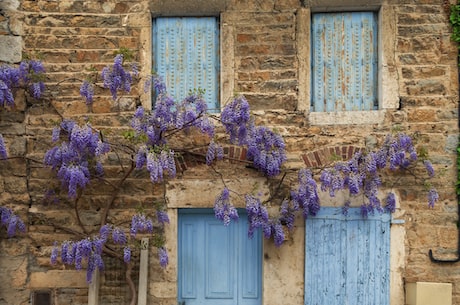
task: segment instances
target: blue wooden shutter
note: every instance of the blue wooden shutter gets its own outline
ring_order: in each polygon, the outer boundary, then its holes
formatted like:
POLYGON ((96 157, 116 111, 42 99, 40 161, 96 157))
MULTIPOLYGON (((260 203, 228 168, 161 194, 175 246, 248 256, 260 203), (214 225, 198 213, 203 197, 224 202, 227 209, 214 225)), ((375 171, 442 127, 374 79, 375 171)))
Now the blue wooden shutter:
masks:
POLYGON ((219 27, 217 19, 213 17, 202 17, 198 18, 188 17, 167 17, 156 19, 154 25, 154 66, 155 72, 163 78, 166 84, 168 92, 177 100, 181 100, 186 97, 191 90, 200 89, 205 89, 204 97, 211 111, 217 111, 219 105, 218 101, 219 93, 218 81, 219 73, 219 27))
POLYGON ((326 208, 322 207, 317 216, 308 218, 306 224, 305 305, 320 305, 329 304, 333 305, 356 304, 389 305, 389 275, 390 264, 389 260, 390 244, 390 214, 376 214, 364 219, 361 215, 358 207, 349 210, 348 216, 343 216, 340 208, 326 208))
POLYGON ((261 305, 262 247, 261 233, 257 232, 252 240, 247 237, 248 223, 242 219, 225 227, 222 222, 216 219, 210 210, 195 209, 185 211, 179 215, 179 240, 178 259, 179 263, 178 288, 178 303, 184 302, 188 305, 261 305))
POLYGON ((377 15, 373 12, 343 12, 339 13, 317 13, 312 16, 312 97, 312 111, 324 112, 369 110, 378 109, 377 95, 378 78, 377 69, 378 60, 377 54, 377 15))

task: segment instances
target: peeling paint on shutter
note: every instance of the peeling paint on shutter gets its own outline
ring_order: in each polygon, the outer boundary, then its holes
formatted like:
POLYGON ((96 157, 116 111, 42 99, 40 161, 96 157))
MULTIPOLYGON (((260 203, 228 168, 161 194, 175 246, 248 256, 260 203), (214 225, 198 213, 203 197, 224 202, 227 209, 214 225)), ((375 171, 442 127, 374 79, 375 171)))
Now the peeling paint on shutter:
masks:
POLYGON ((339 208, 328 208, 322 207, 317 216, 308 218, 306 222, 305 305, 339 304, 344 305, 366 304, 379 305, 389 305, 389 274, 390 264, 389 260, 390 244, 390 215, 377 213, 365 219, 361 216, 359 208, 350 209, 348 215, 344 216, 339 208))
POLYGON ((213 17, 165 17, 163 18, 157 18, 154 23, 154 67, 156 73, 163 77, 169 93, 178 101, 186 97, 191 90, 198 89, 205 89, 204 97, 210 109, 218 110, 219 102, 218 103, 219 49, 219 27, 217 19, 213 17))
POLYGON ((343 12, 339 13, 316 13, 312 17, 312 111, 324 112, 370 110, 377 109, 378 105, 377 96, 377 67, 378 63, 377 50, 377 15, 373 12, 343 12))

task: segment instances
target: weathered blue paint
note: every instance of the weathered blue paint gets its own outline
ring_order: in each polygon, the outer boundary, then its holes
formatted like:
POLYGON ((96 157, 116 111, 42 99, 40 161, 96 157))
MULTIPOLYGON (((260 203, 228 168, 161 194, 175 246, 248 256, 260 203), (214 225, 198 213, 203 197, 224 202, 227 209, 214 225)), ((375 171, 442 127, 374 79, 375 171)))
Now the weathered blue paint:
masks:
POLYGON ((311 49, 312 55, 312 111, 324 112, 369 110, 378 109, 377 93, 378 89, 378 75, 377 71, 378 65, 377 38, 378 34, 377 15, 373 12, 341 12, 339 13, 315 13, 312 17, 312 45, 311 49))
POLYGON ((209 108, 217 112, 219 104, 218 100, 219 96, 219 26, 217 18, 211 17, 164 17, 154 19, 153 31, 154 69, 157 74, 163 77, 169 93, 177 100, 185 98, 191 90, 200 89, 205 89, 204 97, 209 108))
POLYGON ((195 209, 185 209, 180 211, 179 218, 178 273, 178 303, 184 302, 189 305, 261 305, 261 289, 262 243, 260 231, 251 240, 247 236, 248 225, 244 218, 244 212, 239 210, 240 220, 227 226, 223 225, 221 221, 217 220, 211 210, 195 209))
POLYGON ((329 208, 323 207, 316 217, 309 217, 306 221, 306 250, 305 279, 305 305, 354 305, 358 304, 379 305, 389 305, 389 284, 390 264, 389 260, 390 246, 390 215, 377 213, 365 219, 361 216, 359 207, 350 209, 347 216, 343 215, 340 208, 329 208))

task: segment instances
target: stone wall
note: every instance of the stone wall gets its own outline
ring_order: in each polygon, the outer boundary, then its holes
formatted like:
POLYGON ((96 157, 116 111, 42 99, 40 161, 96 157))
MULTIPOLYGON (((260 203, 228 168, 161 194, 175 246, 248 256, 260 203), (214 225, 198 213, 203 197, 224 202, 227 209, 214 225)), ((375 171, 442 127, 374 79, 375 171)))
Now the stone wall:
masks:
MULTIPOLYGON (((109 0, 105 1, 63 0, 8 0, 0 3, 0 62, 18 63, 22 51, 45 62, 49 92, 43 101, 35 101, 26 96, 19 98, 16 109, 9 111, 0 110, 0 131, 5 137, 11 155, 26 156, 27 160, 14 158, 0 165, 0 204, 13 207, 27 222, 27 236, 0 240, 0 304, 28 304, 32 291, 50 291, 55 305, 87 303, 87 289, 84 273, 49 264, 52 243, 70 238, 69 231, 78 227, 68 203, 50 204, 44 196, 47 187, 56 184, 48 170, 41 168, 40 163, 50 143, 51 130, 61 118, 89 119, 94 127, 114 135, 124 131, 137 105, 149 105, 149 96, 142 91, 142 81, 130 93, 114 104, 105 90, 98 92, 91 114, 79 95, 79 81, 92 73, 89 69, 92 65, 99 70, 113 60, 113 52, 122 47, 131 48, 144 76, 151 71, 151 17, 168 15, 220 15, 222 39, 221 95, 223 102, 235 92, 244 94, 250 103, 257 120, 277 129, 285 138, 288 151, 288 168, 310 165, 332 148, 347 152, 364 147, 373 148, 394 128, 417 135, 419 143, 427 148, 439 175, 435 182, 441 199, 433 210, 427 207, 424 189, 409 177, 401 177, 403 187, 395 189, 399 202, 395 218, 405 221, 395 226, 396 240, 392 247, 392 305, 404 305, 404 282, 428 281, 453 283, 453 304, 460 304, 460 278, 453 265, 431 263, 427 251, 432 248, 438 258, 455 258, 457 246, 457 203, 454 187, 456 179, 456 151, 458 136, 458 74, 456 46, 450 41, 450 28, 444 2, 439 0, 333 1, 265 0, 230 0, 196 1, 195 5, 183 6, 181 1, 109 0), (308 68, 305 59, 309 11, 328 10, 338 5, 343 8, 384 7, 390 14, 382 28, 389 38, 382 46, 386 62, 381 68, 390 76, 382 98, 396 97, 396 102, 379 111, 379 121, 366 122, 365 118, 352 118, 349 124, 322 124, 308 112, 308 68)), ((186 206, 212 207, 217 190, 213 183, 215 176, 200 165, 189 164, 180 179, 168 185, 168 212, 172 222, 165 230, 171 263, 164 271, 158 266, 156 251, 153 247, 150 258, 148 304, 176 304, 177 209, 186 206), (205 195, 197 202, 194 197, 197 191, 205 195)), ((264 243, 264 304, 303 304, 304 223, 299 219, 295 230, 286 245, 278 249, 269 240, 264 243)), ((122 220, 140 205, 147 210, 155 200, 162 200, 162 190, 155 188, 141 175, 129 179, 115 202, 111 217, 122 220)), ((90 229, 99 225, 99 211, 110 197, 110 186, 99 185, 90 189, 80 203, 90 229)), ((128 292, 117 286, 125 283, 115 275, 116 268, 109 269, 102 276, 101 297, 105 304, 124 304, 128 292)), ((246 185, 261 178, 236 162, 219 168, 235 183, 246 185)), ((115 180, 124 173, 114 163, 110 171, 115 180)), ((261 191, 268 192, 268 185, 262 180, 261 191)))

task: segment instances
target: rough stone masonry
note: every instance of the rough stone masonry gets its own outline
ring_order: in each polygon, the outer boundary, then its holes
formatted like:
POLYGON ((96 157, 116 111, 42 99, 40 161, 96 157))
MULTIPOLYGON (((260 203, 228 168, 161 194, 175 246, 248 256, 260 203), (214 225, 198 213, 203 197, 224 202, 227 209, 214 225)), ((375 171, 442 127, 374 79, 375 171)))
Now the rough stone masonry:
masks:
MULTIPOLYGON (((0 3, 0 63, 17 64, 25 54, 42 60, 46 68, 49 94, 43 103, 20 94, 15 109, 0 111, 0 132, 5 138, 10 155, 23 156, 0 163, 0 204, 11 207, 27 221, 27 234, 16 238, 0 240, 0 304, 28 304, 35 291, 49 292, 54 305, 87 303, 88 288, 84 274, 49 262, 50 251, 54 241, 69 238, 69 234, 54 225, 75 228, 77 224, 66 204, 45 204, 44 191, 50 184, 51 173, 39 165, 50 142, 51 129, 63 118, 89 118, 95 128, 116 133, 125 130, 136 107, 142 105, 149 107, 150 97, 143 92, 141 83, 116 103, 111 101, 109 92, 98 92, 91 114, 79 95, 79 83, 70 79, 83 79, 90 74, 92 66, 99 70, 112 61, 114 51, 123 47, 133 50, 142 75, 150 74, 152 66, 152 19, 161 16, 219 16, 221 57, 220 94, 222 104, 236 93, 245 94, 257 120, 273 127, 284 136, 289 154, 287 167, 297 168, 313 163, 322 166, 329 148, 347 153, 358 147, 375 147, 394 128, 417 135, 418 143, 426 147, 438 173, 435 183, 441 199, 434 209, 427 208, 423 187, 409 177, 402 177, 397 188, 398 208, 394 218, 402 221, 392 225, 391 272, 391 305, 405 305, 404 284, 419 281, 453 283, 453 304, 460 304, 460 276, 456 269, 457 265, 432 263, 427 255, 430 248, 441 258, 455 258, 458 238, 457 200, 454 186, 457 178, 456 153, 458 138, 458 81, 457 48, 452 41, 447 9, 450 3, 440 0, 342 0, 338 1, 292 0, 215 0, 205 1, 125 0, 5 0, 0 3), (379 37, 380 109, 371 113, 333 113, 319 114, 310 112, 310 18, 312 12, 364 10, 379 11, 379 37), (54 223, 44 222, 45 216, 54 223)), ((148 304, 177 304, 177 209, 187 206, 212 207, 216 192, 212 184, 214 176, 199 166, 188 166, 181 179, 168 186, 168 212, 172 221, 165 231, 171 264, 164 270, 159 267, 153 248, 150 254, 148 304), (202 196, 198 202, 195 195, 198 191, 202 196)), ((263 283, 263 305, 303 304, 304 292, 304 223, 299 219, 296 229, 285 246, 278 249, 270 242, 264 242, 263 283)), ((112 216, 124 220, 138 205, 146 205, 162 195, 142 177, 129 181, 116 202, 112 216)), ((112 261, 101 276, 100 304, 126 304, 129 295, 123 284, 123 271, 112 261)), ((90 225, 98 225, 97 209, 108 200, 104 186, 91 189, 81 202, 84 212, 82 216, 90 225)), ((261 178, 236 165, 223 168, 231 175, 242 171, 248 185, 261 178)))

